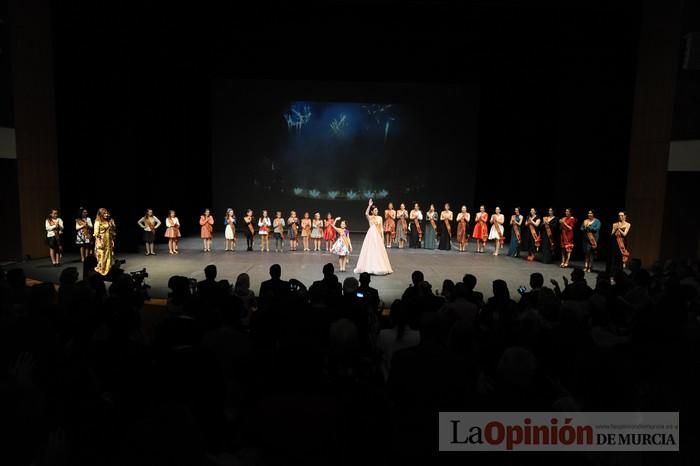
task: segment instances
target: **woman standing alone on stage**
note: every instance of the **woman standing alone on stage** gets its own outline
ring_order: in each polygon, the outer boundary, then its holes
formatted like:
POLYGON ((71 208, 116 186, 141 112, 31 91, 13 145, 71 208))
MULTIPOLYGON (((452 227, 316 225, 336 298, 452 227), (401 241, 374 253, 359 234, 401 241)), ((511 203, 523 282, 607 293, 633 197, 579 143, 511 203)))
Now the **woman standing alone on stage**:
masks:
POLYGON ((139 219, 137 223, 143 229, 143 239, 145 246, 145 256, 156 255, 154 250, 155 234, 157 228, 161 225, 161 221, 153 214, 153 210, 149 208, 145 212, 144 216, 139 219))
POLYGON ((211 252, 211 244, 213 236, 213 230, 214 220, 211 214, 209 209, 205 209, 204 213, 200 217, 199 223, 201 228, 201 232, 200 236, 203 241, 203 252, 211 252))
POLYGON ((93 234, 95 238, 95 248, 97 259, 97 265, 94 270, 104 276, 110 272, 113 264, 113 260, 114 240, 116 236, 116 226, 114 221, 111 217, 110 212, 105 208, 100 208, 97 213, 94 228, 93 234))
POLYGON ((390 202, 384 212, 384 232, 385 244, 387 248, 391 248, 391 246, 395 239, 396 235, 396 210, 394 210, 393 203, 390 202))
POLYGON ((165 222, 166 226, 165 237, 168 238, 168 246, 170 254, 179 254, 178 247, 179 238, 181 237, 179 220, 176 216, 176 212, 173 210, 169 210, 168 216, 165 222))
POLYGON ((61 265, 61 261, 63 253, 62 234, 63 236, 64 225, 57 209, 51 209, 45 221, 45 227, 48 246, 52 265, 57 266, 61 265))
POLYGON ((228 208, 226 212, 224 221, 225 229, 225 251, 235 251, 236 241, 236 225, 237 221, 234 210, 232 208, 228 208))
POLYGON ((93 235, 92 237, 93 223, 86 208, 79 209, 78 214, 75 219, 75 227, 76 233, 75 244, 79 247, 81 259, 81 262, 84 262, 86 257, 93 253, 93 235))

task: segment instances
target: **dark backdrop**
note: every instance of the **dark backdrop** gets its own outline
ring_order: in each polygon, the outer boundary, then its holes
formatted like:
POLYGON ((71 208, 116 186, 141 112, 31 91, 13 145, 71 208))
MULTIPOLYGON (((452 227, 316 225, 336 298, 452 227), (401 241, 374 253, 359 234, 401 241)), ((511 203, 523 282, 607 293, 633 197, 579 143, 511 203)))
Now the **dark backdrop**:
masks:
POLYGON ((255 79, 335 81, 366 83, 440 83, 459 86, 478 76, 480 94, 474 203, 500 204, 508 213, 514 204, 543 207, 571 205, 580 213, 585 207, 598 207, 605 222, 623 204, 638 32, 639 12, 636 2, 523 2, 325 2, 316 8, 259 1, 251 11, 238 4, 205 7, 195 4, 162 8, 161 2, 111 3, 67 0, 53 3, 54 19, 58 137, 64 217, 83 203, 93 211, 102 205, 112 208, 122 227, 120 249, 136 248, 139 236, 135 222, 148 204, 160 214, 175 206, 188 234, 196 234, 196 219, 201 207, 213 204, 211 156, 211 83, 218 79, 255 79))

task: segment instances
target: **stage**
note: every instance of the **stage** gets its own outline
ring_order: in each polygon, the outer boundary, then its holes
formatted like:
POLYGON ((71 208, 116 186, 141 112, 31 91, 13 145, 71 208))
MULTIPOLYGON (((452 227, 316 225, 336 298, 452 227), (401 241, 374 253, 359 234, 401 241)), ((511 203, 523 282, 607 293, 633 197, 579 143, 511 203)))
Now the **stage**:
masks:
MULTIPOLYGON (((296 278, 308 286, 314 281, 322 278, 321 268, 330 261, 337 268, 337 256, 323 252, 275 252, 245 251, 245 241, 238 241, 236 252, 224 252, 222 240, 214 241, 212 253, 202 253, 200 239, 190 238, 180 241, 180 255, 169 255, 165 244, 157 244, 157 256, 146 256, 142 254, 116 254, 117 258, 127 260, 121 267, 128 272, 138 271, 145 268, 149 275, 145 282, 151 286, 151 297, 164 298, 168 295, 167 279, 176 274, 200 280, 204 278, 203 269, 207 264, 216 264, 218 271, 218 279, 227 279, 233 284, 240 273, 248 273, 251 279, 251 288, 257 293, 261 281, 269 278, 268 270, 270 265, 277 263, 281 265, 283 279, 296 278)), ((506 256, 493 256, 490 248, 483 254, 468 252, 390 248, 388 253, 395 273, 387 276, 373 276, 371 285, 379 291, 381 297, 387 304, 399 297, 411 282, 410 275, 415 270, 421 270, 435 290, 439 290, 444 279, 459 281, 465 273, 472 273, 478 278, 477 289, 487 297, 492 295, 491 284, 494 279, 504 279, 508 284, 511 296, 517 300, 517 288, 522 285, 528 287, 529 275, 534 272, 543 273, 547 286, 552 278, 562 283, 562 276, 569 278, 572 269, 562 269, 557 264, 544 264, 537 262, 529 262, 523 258, 519 259, 506 256)), ((61 270, 74 265, 82 274, 82 265, 74 254, 67 254, 61 267, 53 267, 48 257, 6 266, 6 270, 17 267, 24 269, 27 277, 41 281, 57 283, 61 270)), ((353 250, 348 268, 349 272, 336 272, 341 282, 347 277, 355 275, 351 272, 359 254, 363 237, 359 233, 354 235, 353 250)), ((594 287, 596 273, 585 274, 589 285, 594 287)), ((604 264, 599 263, 593 270, 604 270, 604 264)), ((572 263, 576 268, 581 263, 572 263)))

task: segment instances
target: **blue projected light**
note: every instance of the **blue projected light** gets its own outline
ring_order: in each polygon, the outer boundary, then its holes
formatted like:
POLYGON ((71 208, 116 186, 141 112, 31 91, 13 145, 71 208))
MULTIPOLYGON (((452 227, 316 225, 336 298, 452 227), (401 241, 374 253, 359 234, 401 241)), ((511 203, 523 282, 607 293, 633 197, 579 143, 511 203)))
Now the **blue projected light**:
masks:
POLYGON ((311 106, 305 105, 299 108, 293 105, 292 105, 287 113, 283 115, 285 120, 287 124, 288 129, 293 129, 300 130, 304 125, 308 123, 312 115, 310 107, 311 106))
POLYGON ((291 191, 296 197, 331 200, 359 200, 371 198, 387 198, 390 194, 386 181, 380 176, 381 170, 376 163, 387 159, 388 146, 394 138, 398 138, 398 115, 401 108, 392 104, 292 101, 281 112, 287 128, 288 138, 285 145, 281 146, 281 158, 288 170, 291 191), (348 179, 348 173, 355 173, 354 179, 348 179))

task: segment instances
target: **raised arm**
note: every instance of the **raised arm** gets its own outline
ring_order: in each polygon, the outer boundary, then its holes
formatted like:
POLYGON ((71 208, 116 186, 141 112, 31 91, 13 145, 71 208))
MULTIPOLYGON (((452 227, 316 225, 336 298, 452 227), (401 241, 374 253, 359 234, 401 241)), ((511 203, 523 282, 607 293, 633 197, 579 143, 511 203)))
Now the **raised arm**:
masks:
POLYGON ((343 229, 336 226, 336 224, 340 219, 340 217, 336 217, 332 222, 331 225, 338 233, 343 234, 344 232, 344 230, 343 229))
POLYGON ((368 205, 365 212, 365 216, 368 221, 372 220, 371 219, 369 214, 372 204, 372 199, 369 199, 368 205))

